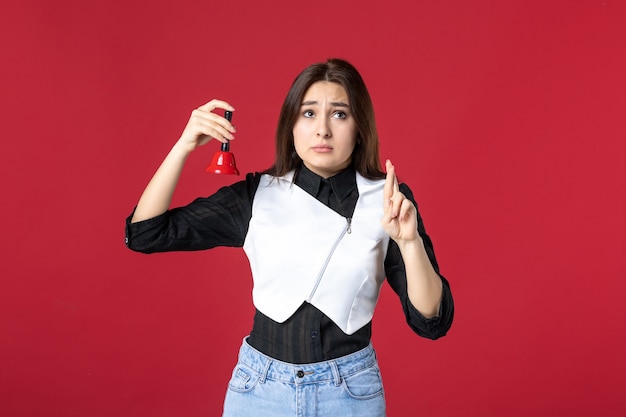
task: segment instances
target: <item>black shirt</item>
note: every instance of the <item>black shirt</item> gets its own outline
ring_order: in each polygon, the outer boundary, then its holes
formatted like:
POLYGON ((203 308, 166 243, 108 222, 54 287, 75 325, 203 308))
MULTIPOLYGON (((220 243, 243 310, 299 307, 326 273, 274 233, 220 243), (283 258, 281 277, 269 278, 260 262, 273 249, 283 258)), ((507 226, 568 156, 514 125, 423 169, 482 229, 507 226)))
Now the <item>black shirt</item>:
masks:
MULTIPOLYGON (((152 219, 130 224, 131 214, 126 222, 126 243, 130 249, 145 253, 207 249, 219 246, 241 247, 244 243, 252 213, 252 202, 262 174, 247 174, 245 180, 219 190, 211 196, 197 199, 187 206, 173 209, 152 219)), ((336 358, 356 351, 367 346, 371 338, 371 321, 352 335, 347 335, 318 309, 305 301, 298 310, 284 323, 278 323, 256 310, 253 327, 248 340, 249 344, 270 357, 289 363, 312 363, 336 358)), ((399 297, 408 325, 420 336, 435 339, 445 335, 452 323, 454 306, 448 282, 442 276, 443 292, 439 315, 428 320, 409 302, 404 266, 398 246, 391 239, 385 261, 387 281, 399 297)), ((349 168, 328 179, 322 178, 301 165, 294 179, 295 184, 344 217, 351 218, 358 199, 355 171, 349 168)), ((418 230, 435 271, 440 273, 431 241, 426 232, 418 211, 418 230)), ((417 206, 410 190, 405 184, 400 184, 400 191, 417 206)))

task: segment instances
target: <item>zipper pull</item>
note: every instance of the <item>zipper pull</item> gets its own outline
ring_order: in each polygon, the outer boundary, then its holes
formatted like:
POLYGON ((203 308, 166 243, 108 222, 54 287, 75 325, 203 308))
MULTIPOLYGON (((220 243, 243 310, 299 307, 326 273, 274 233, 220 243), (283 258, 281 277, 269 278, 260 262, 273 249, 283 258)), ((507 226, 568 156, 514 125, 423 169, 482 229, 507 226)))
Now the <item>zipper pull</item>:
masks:
POLYGON ((351 217, 348 217, 346 218, 347 222, 347 233, 350 234, 351 234, 351 219, 352 221, 351 217))

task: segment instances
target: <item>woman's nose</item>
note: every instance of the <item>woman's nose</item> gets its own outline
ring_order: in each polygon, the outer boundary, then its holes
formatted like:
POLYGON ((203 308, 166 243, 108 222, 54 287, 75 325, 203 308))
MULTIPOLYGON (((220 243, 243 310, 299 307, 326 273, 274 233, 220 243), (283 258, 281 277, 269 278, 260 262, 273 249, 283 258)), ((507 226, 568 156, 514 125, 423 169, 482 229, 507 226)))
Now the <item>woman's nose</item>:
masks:
POLYGON ((327 120, 323 119, 319 119, 317 129, 317 136, 324 137, 322 138, 327 138, 332 136, 331 130, 327 120))

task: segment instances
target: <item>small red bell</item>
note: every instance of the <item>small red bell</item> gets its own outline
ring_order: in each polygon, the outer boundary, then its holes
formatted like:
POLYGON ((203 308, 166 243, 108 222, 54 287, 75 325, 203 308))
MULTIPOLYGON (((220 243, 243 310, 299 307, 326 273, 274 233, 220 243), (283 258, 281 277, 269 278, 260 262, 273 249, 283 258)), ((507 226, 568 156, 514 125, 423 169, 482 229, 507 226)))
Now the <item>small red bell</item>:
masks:
POLYGON ((220 151, 215 153, 209 166, 207 166, 206 171, 210 173, 219 174, 239 175, 239 171, 236 167, 235 160, 233 153, 228 151, 229 149, 228 143, 223 143, 220 151))
MULTIPOLYGON (((215 153, 210 164, 206 169, 206 172, 217 174, 235 175, 239 175, 239 171, 236 167, 234 155, 232 152, 229 152, 229 141, 222 143, 221 150, 215 153)), ((232 112, 228 111, 225 111, 225 118, 230 121, 232 120, 232 112)))

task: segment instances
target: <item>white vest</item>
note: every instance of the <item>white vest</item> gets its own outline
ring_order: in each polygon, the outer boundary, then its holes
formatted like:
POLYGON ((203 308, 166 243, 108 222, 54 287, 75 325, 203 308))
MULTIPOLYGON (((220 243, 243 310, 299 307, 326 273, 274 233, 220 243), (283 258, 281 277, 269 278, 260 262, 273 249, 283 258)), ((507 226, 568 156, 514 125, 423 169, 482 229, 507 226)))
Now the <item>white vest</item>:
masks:
POLYGON ((369 322, 372 318, 382 284, 385 278, 384 263, 389 241, 389 237, 379 223, 383 215, 383 194, 384 180, 369 180, 356 173, 356 179, 359 196, 351 221, 340 215, 297 186, 292 184, 293 172, 279 178, 263 175, 253 201, 252 215, 244 245, 250 264, 254 280, 253 303, 258 310, 275 321, 283 323, 306 301, 310 303, 323 312, 347 334, 352 334, 369 322))

